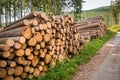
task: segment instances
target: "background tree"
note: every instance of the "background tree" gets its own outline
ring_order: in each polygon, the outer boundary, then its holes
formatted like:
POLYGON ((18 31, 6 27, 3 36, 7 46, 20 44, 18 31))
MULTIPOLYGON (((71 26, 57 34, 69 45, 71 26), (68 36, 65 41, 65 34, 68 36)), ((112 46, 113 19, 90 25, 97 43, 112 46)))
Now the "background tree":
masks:
POLYGON ((49 15, 58 15, 62 13, 71 12, 73 11, 75 16, 75 17, 80 18, 79 16, 81 12, 82 4, 83 1, 81 0, 0 0, 1 4, 0 2, 0 26, 2 26, 2 24, 9 25, 11 22, 16 21, 16 20, 21 18, 30 12, 35 11, 33 10, 38 11, 43 11, 47 13, 49 15), (64 9, 68 8, 67 9, 67 10, 64 9))
POLYGON ((110 12, 113 17, 113 18, 115 22, 115 24, 118 24, 119 22, 120 17, 119 19, 120 15, 120 0, 114 0, 116 1, 111 1, 110 12))

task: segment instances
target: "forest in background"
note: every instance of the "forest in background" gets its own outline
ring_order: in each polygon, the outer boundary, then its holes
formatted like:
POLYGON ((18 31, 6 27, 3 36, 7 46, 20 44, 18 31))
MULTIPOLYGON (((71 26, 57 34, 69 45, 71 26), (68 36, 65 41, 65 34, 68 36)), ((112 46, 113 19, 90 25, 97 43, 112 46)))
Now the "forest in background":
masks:
POLYGON ((79 17, 76 15, 82 13, 81 12, 82 4, 83 0, 0 0, 0 26, 4 25, 5 26, 11 23, 12 22, 16 21, 16 20, 21 18, 25 16, 27 14, 33 11, 43 11, 47 13, 47 15, 58 15, 62 14, 66 12, 73 12, 75 15, 75 16, 79 17))

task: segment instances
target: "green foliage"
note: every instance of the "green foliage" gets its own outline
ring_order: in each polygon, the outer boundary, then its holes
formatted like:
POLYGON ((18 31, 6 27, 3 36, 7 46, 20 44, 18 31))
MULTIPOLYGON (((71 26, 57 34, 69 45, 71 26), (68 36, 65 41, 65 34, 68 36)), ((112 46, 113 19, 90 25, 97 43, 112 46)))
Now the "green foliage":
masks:
POLYGON ((64 64, 57 67, 48 71, 46 75, 46 76, 36 79, 32 79, 35 80, 69 80, 75 75, 77 71, 77 67, 80 65, 86 64, 96 53, 96 51, 98 51, 100 47, 112 37, 115 33, 110 31, 108 31, 108 35, 105 37, 99 39, 95 39, 88 43, 85 47, 80 53, 80 54, 77 55, 69 61, 68 61, 64 64))
POLYGON ((26 15, 24 14, 31 12, 35 10, 36 11, 43 11, 47 13, 49 15, 60 15, 60 14, 68 11, 70 12, 74 11, 74 15, 78 17, 81 17, 78 15, 76 15, 81 13, 82 4, 83 0, 0 0, 1 4, 0 2, 0 25, 4 22, 2 20, 1 22, 1 15, 5 15, 5 21, 4 23, 7 25, 10 23, 11 23, 11 19, 12 17, 12 21, 18 19, 22 18, 22 17, 26 15))
POLYGON ((120 30, 120 25, 114 25, 110 27, 109 26, 109 30, 113 31, 114 32, 119 32, 120 30))
POLYGON ((116 1, 112 1, 111 4, 110 8, 110 12, 113 18, 114 18, 115 24, 118 24, 119 23, 119 19, 120 9, 120 0, 114 0, 116 1))

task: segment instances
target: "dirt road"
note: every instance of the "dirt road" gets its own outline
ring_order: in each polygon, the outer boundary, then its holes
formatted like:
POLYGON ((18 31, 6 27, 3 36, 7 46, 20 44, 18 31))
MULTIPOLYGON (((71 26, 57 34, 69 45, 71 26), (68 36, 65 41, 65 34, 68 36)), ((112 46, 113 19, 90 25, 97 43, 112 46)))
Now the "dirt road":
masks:
POLYGON ((85 65, 81 66, 80 66, 78 70, 79 70, 77 75, 72 79, 75 80, 120 80, 120 33, 118 33, 118 34, 106 43, 97 53, 97 55, 92 58, 90 62, 85 65))

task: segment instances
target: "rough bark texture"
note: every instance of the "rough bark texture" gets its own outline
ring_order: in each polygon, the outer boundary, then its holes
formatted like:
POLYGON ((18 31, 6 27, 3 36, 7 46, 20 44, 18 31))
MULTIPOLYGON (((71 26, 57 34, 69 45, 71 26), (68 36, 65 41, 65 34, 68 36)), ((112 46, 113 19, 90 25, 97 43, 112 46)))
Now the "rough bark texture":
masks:
POLYGON ((40 76, 44 76, 46 72, 49 68, 53 68, 57 65, 57 61, 58 61, 62 63, 66 62, 63 60, 68 60, 72 58, 74 54, 75 55, 83 48, 85 43, 89 41, 93 38, 96 38, 105 36, 106 32, 106 26, 105 26, 103 18, 99 16, 100 17, 95 17, 91 19, 83 20, 82 22, 78 22, 74 23, 73 18, 69 15, 53 16, 49 17, 43 12, 37 13, 35 12, 34 14, 34 12, 27 15, 23 18, 13 23, 0 31, 0 80, 20 80, 26 78, 31 78, 40 76))

